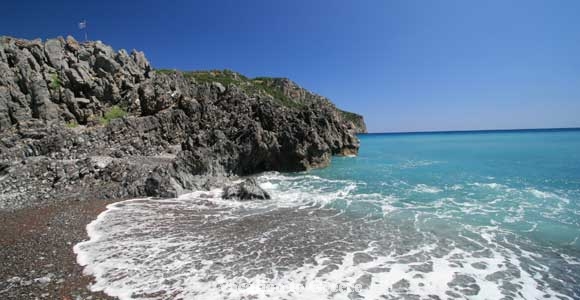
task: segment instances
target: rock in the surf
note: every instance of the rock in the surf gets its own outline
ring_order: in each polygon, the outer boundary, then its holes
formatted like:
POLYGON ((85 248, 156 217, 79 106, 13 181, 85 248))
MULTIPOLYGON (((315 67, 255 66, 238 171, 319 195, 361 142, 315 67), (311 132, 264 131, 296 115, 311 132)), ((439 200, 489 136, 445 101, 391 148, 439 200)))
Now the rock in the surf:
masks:
POLYGON ((264 190, 263 190, 253 178, 249 178, 240 183, 239 183, 225 187, 223 193, 222 198, 226 199, 249 200, 257 199, 264 200, 271 199, 271 196, 264 190))

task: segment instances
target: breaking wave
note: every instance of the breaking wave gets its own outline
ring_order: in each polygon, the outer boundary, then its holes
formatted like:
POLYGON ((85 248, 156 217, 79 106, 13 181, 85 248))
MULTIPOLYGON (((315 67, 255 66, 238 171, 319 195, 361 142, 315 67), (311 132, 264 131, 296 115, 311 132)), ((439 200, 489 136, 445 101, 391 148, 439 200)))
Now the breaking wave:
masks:
MULTIPOLYGON (((532 188, 516 189, 503 184, 475 183, 440 187, 402 182, 383 182, 382 188, 371 188, 364 181, 329 179, 309 174, 286 175, 273 172, 258 177, 259 185, 273 195, 273 200, 240 202, 220 199, 222 190, 196 192, 174 199, 134 199, 113 204, 86 228, 91 239, 74 247, 78 262, 85 267, 85 272, 96 277, 91 289, 124 299, 412 299, 542 299, 547 298, 580 299, 580 268, 578 234, 556 236, 555 241, 569 244, 563 248, 537 242, 536 233, 556 231, 540 220, 561 217, 555 209, 566 207, 566 197, 532 188), (521 217, 527 214, 538 215, 540 221, 521 217), (435 198, 431 201, 420 200, 427 195, 435 198), (533 197, 536 201, 521 201, 533 197)), ((569 219, 573 225, 579 220, 569 219)))

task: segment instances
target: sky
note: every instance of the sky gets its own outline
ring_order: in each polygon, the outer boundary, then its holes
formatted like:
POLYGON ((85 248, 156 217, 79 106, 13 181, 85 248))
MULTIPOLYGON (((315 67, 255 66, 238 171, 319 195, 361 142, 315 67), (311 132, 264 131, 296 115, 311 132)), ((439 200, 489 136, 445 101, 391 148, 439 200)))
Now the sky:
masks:
POLYGON ((424 131, 566 127, 580 127, 580 1, 574 0, 397 0, 362 0, 224 1, 5 1, 0 22, 0 34, 30 39, 72 35, 79 40, 85 39, 77 24, 86 18, 88 39, 100 40, 116 48, 143 50, 154 67, 186 70, 231 69, 251 77, 260 76, 288 77, 304 87, 329 98, 340 108, 362 114, 370 132, 424 131))

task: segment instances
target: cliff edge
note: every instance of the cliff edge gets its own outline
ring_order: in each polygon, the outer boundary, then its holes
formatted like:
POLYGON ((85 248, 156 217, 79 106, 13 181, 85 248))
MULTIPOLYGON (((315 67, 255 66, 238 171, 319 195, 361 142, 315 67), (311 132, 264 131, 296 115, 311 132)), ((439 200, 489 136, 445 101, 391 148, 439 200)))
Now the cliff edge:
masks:
POLYGON ((185 72, 169 70, 154 70, 142 52, 118 50, 99 42, 79 43, 71 37, 45 40, 30 40, 2 37, 0 41, 0 192, 0 209, 7 210, 55 201, 148 196, 172 197, 193 190, 224 186, 232 176, 243 176, 266 171, 298 171, 327 166, 332 155, 356 155, 360 144, 355 134, 366 130, 361 116, 340 110, 326 98, 309 92, 286 78, 249 78, 232 71, 213 71, 185 72))

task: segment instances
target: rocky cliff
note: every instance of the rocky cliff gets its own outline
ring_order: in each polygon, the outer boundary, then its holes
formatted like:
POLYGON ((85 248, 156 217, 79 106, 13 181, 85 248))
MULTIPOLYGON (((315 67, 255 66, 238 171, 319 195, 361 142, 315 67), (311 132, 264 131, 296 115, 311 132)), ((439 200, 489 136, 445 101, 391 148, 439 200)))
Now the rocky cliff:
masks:
POLYGON ((269 89, 276 96, 281 99, 287 99, 285 101, 297 103, 303 105, 316 104, 322 106, 327 106, 334 107, 338 112, 340 116, 345 122, 349 122, 349 125, 353 127, 356 133, 368 133, 362 116, 358 114, 338 109, 334 105, 329 99, 311 92, 301 87, 294 82, 286 78, 269 78, 262 77, 254 79, 254 81, 269 89))
POLYGON ((11 209, 59 200, 155 196, 170 197, 192 190, 223 186, 231 176, 242 176, 270 170, 297 171, 327 166, 331 156, 357 154, 359 145, 355 133, 365 131, 362 116, 338 110, 328 99, 309 92, 287 79, 259 78, 251 79, 231 71, 184 72, 165 70, 153 70, 142 52, 116 51, 101 42, 79 43, 70 37, 39 41, 1 37, 0 46, 0 209, 11 209))

